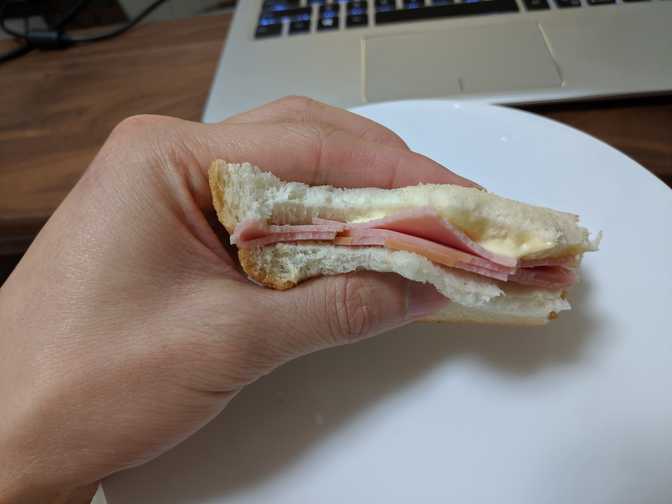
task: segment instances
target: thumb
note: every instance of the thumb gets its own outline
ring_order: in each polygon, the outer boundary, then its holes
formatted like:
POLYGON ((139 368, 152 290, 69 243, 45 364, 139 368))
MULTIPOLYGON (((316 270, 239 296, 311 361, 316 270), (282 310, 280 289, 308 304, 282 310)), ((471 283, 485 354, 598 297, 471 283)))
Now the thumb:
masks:
POLYGON ((282 327, 275 326, 291 346, 291 353, 299 355, 323 348, 357 341, 406 324, 431 314, 447 304, 449 300, 435 290, 433 286, 410 281, 393 274, 366 272, 320 278, 305 283, 289 291, 273 293, 277 296, 277 312, 283 316, 275 319, 282 327))

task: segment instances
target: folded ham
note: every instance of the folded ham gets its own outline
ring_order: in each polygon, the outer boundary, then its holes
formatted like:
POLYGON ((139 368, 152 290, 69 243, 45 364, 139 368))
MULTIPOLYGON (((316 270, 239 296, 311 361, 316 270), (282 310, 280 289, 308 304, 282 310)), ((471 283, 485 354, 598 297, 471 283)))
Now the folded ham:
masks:
MULTIPOLYGON (((485 249, 470 238, 463 232, 439 216, 433 208, 420 208, 401 211, 391 216, 362 223, 349 224, 348 229, 382 229, 395 231, 443 244, 456 249, 487 259, 491 262, 510 267, 517 267, 517 260, 512 258, 493 253, 485 249)), ((321 219, 315 219, 315 223, 334 224, 338 222, 321 219)))
POLYGON ((390 249, 412 252, 423 256, 438 264, 474 272, 496 279, 506 281, 509 275, 513 274, 516 268, 501 265, 482 257, 466 253, 457 249, 412 235, 386 229, 364 228, 353 228, 344 232, 334 240, 335 245, 358 246, 384 246, 390 249))
POLYGON ((287 242, 309 240, 333 240, 338 233, 346 229, 346 224, 333 221, 329 223, 310 225, 269 225, 262 221, 256 220, 246 220, 237 225, 230 239, 230 242, 237 245, 241 248, 252 248, 260 246, 264 246, 280 242, 287 242))
POLYGON ((576 280, 574 257, 568 257, 526 260, 518 260, 490 252, 471 239, 463 232, 444 220, 431 207, 402 211, 390 216, 361 223, 347 223, 317 218, 309 225, 269 225, 262 221, 249 220, 239 223, 231 237, 231 243, 243 249, 266 246, 276 243, 308 241, 325 241, 341 246, 374 246, 415 253, 443 266, 459 269, 501 281, 552 289, 562 289, 571 286, 576 280))

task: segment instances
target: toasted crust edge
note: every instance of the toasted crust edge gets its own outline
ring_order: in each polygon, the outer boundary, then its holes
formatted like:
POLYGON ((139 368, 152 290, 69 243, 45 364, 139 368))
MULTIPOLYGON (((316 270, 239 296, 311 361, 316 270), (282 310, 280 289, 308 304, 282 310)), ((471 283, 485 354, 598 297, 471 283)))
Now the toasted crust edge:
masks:
MULTIPOLYGON (((226 177, 219 176, 219 169, 221 165, 227 163, 221 160, 216 160, 211 163, 208 172, 208 178, 212 196, 213 204, 219 220, 225 228, 229 234, 233 233, 237 223, 229 207, 224 199, 226 177)), ((242 249, 238 249, 238 256, 241 266, 250 279, 262 285, 278 290, 286 290, 296 286, 296 282, 279 280, 269 271, 264 270, 253 260, 253 255, 250 251, 242 249)))
POLYGON ((219 220, 224 226, 229 234, 232 234, 237 223, 224 199, 224 191, 226 182, 225 178, 219 176, 219 168, 221 164, 227 164, 221 160, 216 160, 211 163, 208 172, 208 178, 212 196, 213 204, 219 220))
POLYGON ((286 280, 281 280, 274 276, 271 271, 262 269, 254 259, 254 255, 251 251, 243 249, 238 249, 238 255, 239 261, 246 274, 254 281, 264 286, 279 290, 286 290, 295 287, 299 283, 286 280))

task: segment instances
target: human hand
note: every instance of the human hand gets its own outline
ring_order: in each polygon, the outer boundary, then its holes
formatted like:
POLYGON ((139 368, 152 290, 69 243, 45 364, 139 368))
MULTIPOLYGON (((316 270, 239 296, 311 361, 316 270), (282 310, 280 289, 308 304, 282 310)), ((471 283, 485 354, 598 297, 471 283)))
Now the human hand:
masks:
POLYGON ((0 292, 0 395, 3 405, 0 420, 0 502, 43 502, 52 496, 96 481, 116 471, 146 462, 177 444, 208 422, 245 386, 289 360, 314 350, 355 341, 404 324, 433 312, 446 302, 434 289, 390 274, 363 273, 316 279, 283 293, 251 285, 239 271, 229 249, 218 239, 219 223, 210 224, 213 215, 206 171, 213 159, 255 163, 285 179, 347 187, 360 186, 396 187, 424 182, 471 184, 428 159, 409 150, 400 138, 380 125, 350 113, 301 98, 287 98, 211 126, 165 117, 141 116, 128 119, 115 129, 82 178, 49 220, 0 292))

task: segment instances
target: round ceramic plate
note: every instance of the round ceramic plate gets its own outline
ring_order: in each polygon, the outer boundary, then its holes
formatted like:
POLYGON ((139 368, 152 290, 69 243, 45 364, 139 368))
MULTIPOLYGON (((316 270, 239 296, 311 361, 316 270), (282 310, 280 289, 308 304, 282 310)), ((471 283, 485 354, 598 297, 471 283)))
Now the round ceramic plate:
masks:
POLYGON ((505 108, 436 101, 415 101, 367 106, 356 111, 388 126, 417 150, 504 196, 579 214, 587 228, 605 233, 600 252, 585 256, 583 282, 570 293, 576 307, 545 327, 526 329, 471 326, 413 326, 355 345, 318 353, 289 364, 249 387, 213 422, 188 441, 150 464, 115 476, 103 484, 110 504, 125 503, 372 503, 447 502, 477 504, 672 503, 672 191, 633 160, 585 134, 537 116, 505 108))

